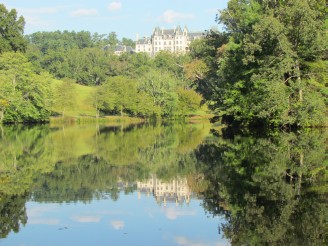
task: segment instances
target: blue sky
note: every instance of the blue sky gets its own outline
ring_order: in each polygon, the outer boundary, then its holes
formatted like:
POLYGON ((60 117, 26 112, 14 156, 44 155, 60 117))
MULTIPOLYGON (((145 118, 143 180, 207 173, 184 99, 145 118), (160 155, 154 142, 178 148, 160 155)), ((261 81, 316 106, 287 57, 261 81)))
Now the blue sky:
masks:
POLYGON ((62 30, 77 31, 86 30, 92 33, 107 34, 111 32, 116 32, 119 38, 126 37, 134 40, 137 34, 140 36, 150 36, 152 31, 155 26, 166 28, 172 28, 178 25, 188 27, 190 31, 203 31, 212 27, 217 27, 218 25, 215 21, 215 17, 219 10, 225 8, 228 0, 136 0, 59 0, 55 1, 33 0, 4 0, 3 2, 8 10, 14 8, 18 11, 19 15, 23 15, 26 21, 25 34, 28 34, 39 31, 49 31, 62 30))

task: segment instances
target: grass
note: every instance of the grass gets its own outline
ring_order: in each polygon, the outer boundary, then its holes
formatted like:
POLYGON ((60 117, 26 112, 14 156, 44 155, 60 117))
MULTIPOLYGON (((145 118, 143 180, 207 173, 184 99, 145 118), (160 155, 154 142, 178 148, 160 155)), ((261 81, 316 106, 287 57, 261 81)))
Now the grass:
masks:
MULTIPOLYGON (((95 117, 96 115, 96 111, 93 106, 92 103, 92 95, 95 91, 94 87, 85 86, 77 84, 74 84, 75 96, 74 100, 75 98, 74 106, 65 110, 65 116, 70 117, 77 117, 84 116, 95 117)), ((58 85, 59 87, 62 82, 63 84, 63 81, 57 80, 53 80, 52 86, 54 90, 58 85)), ((53 111, 59 115, 61 115, 61 109, 58 109, 54 108, 53 111)))

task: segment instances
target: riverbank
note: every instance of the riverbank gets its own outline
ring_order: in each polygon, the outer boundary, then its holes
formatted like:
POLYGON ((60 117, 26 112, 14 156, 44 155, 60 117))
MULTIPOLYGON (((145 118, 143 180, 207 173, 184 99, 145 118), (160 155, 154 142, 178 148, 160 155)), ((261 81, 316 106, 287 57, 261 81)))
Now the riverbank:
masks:
MULTIPOLYGON (((63 124, 78 123, 76 124, 82 123, 80 124, 87 123, 117 123, 122 124, 120 123, 129 124, 137 124, 152 121, 152 119, 142 118, 138 117, 124 116, 108 116, 100 117, 82 116, 78 116, 74 117, 72 116, 69 116, 65 117, 51 117, 50 120, 50 124, 63 124)), ((190 123, 198 122, 203 121, 208 121, 214 116, 211 114, 205 114, 203 115, 191 115, 187 117, 183 118, 183 121, 190 123)), ((161 121, 165 119, 155 119, 161 121)))

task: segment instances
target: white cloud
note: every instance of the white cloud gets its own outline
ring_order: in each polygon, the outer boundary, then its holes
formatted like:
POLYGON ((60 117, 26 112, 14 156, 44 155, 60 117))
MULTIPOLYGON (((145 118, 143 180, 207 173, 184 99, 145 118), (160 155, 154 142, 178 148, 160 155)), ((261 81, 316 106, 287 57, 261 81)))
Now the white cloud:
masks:
POLYGON ((184 216, 192 216, 196 215, 196 211, 190 210, 192 211, 182 210, 181 210, 177 208, 173 207, 168 207, 170 208, 164 208, 164 213, 167 218, 171 220, 175 220, 177 217, 184 216))
POLYGON ((47 216, 46 214, 56 211, 56 208, 55 208, 51 206, 39 206, 37 207, 28 208, 27 210, 28 222, 26 223, 30 224, 34 224, 51 225, 55 225, 60 224, 60 219, 56 218, 46 218, 47 216))
POLYGON ((230 244, 231 243, 227 241, 219 242, 203 242, 198 240, 190 239, 189 239, 183 236, 174 237, 177 244, 182 246, 186 245, 191 246, 229 246, 230 244))
POLYGON ((111 221, 110 223, 112 227, 116 230, 120 230, 124 228, 125 224, 124 221, 120 221, 119 220, 115 221, 111 221))
POLYGON ((28 26, 40 28, 45 29, 51 28, 53 25, 53 23, 48 21, 46 21, 40 18, 36 17, 25 16, 27 17, 25 17, 26 25, 28 26))
POLYGON ((71 11, 71 16, 76 17, 91 16, 93 16, 98 15, 98 11, 95 9, 78 9, 76 10, 72 12, 71 11))
POLYGON ((100 221, 101 219, 101 217, 99 216, 72 216, 71 219, 77 222, 82 223, 96 223, 100 221))
POLYGON ((60 220, 58 219, 43 219, 39 218, 41 219, 35 218, 29 218, 28 223, 29 224, 46 225, 56 225, 60 224, 60 220))
POLYGON ((108 10, 110 11, 114 11, 118 10, 122 8, 122 4, 119 2, 111 2, 108 6, 108 10))
POLYGON ((212 9, 208 9, 207 12, 209 14, 218 14, 219 12, 220 11, 216 8, 210 8, 212 9))
POLYGON ((57 13, 62 9, 66 7, 64 6, 55 6, 53 7, 35 8, 17 8, 18 12, 24 15, 31 14, 53 14, 57 13))
POLYGON ((177 21, 189 19, 193 19, 194 18, 193 14, 182 13, 176 12, 172 10, 166 10, 159 18, 159 20, 164 22, 167 23, 171 23, 177 21))

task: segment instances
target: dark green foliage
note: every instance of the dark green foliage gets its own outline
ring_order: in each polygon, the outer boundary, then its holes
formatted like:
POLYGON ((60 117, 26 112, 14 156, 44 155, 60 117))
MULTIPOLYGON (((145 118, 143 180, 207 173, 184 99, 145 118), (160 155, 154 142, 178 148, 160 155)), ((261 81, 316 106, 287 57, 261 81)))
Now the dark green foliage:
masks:
POLYGON ((25 205, 26 199, 26 195, 6 195, 0 194, 0 226, 1 224, 0 231, 0 239, 2 238, 6 238, 8 234, 12 231, 17 232, 15 233, 19 232, 21 225, 25 225, 27 222, 27 217, 25 205))
POLYGON ((204 208, 214 215, 224 215, 227 222, 219 227, 230 241, 232 245, 326 245, 328 240, 327 221, 327 164, 325 160, 325 151, 326 131, 303 131, 298 133, 276 133, 266 137, 261 137, 234 135, 227 139, 215 138, 200 147, 196 154, 199 164, 199 171, 204 173, 204 179, 210 181, 207 190, 201 194, 204 196, 204 208))
POLYGON ((28 62, 26 57, 19 53, 14 53, 8 52, 0 55, 0 96, 1 102, 0 109, 2 114, 1 121, 8 122, 38 122, 47 121, 50 115, 50 111, 52 96, 50 85, 50 76, 46 73, 36 74, 31 63, 28 62))
MULTIPOLYGON (((215 51, 209 54, 204 59, 209 68, 207 75, 203 80, 209 85, 203 92, 208 98, 214 102, 213 106, 228 124, 233 122, 244 125, 285 126, 315 126, 324 124, 325 110, 322 87, 324 86, 320 73, 318 74, 309 63, 315 63, 320 64, 325 58, 322 51, 328 47, 324 29, 324 20, 325 16, 324 9, 325 1, 319 0, 315 1, 303 0, 281 1, 263 1, 251 0, 247 1, 231 0, 228 4, 228 8, 222 11, 217 21, 225 25, 229 39, 225 41, 219 34, 212 33, 208 37, 203 50, 215 51), (210 42, 216 39, 216 43, 210 42)), ((194 57, 198 55, 201 45, 194 47, 194 57)))
POLYGON ((17 12, 15 9, 8 11, 4 5, 0 3, 0 53, 13 51, 24 52, 26 48, 27 43, 23 35, 25 23, 24 19, 21 15, 18 19, 17 12))
POLYGON ((131 40, 133 39, 125 38, 123 36, 122 41, 122 45, 129 46, 133 48, 135 48, 135 41, 131 40))

